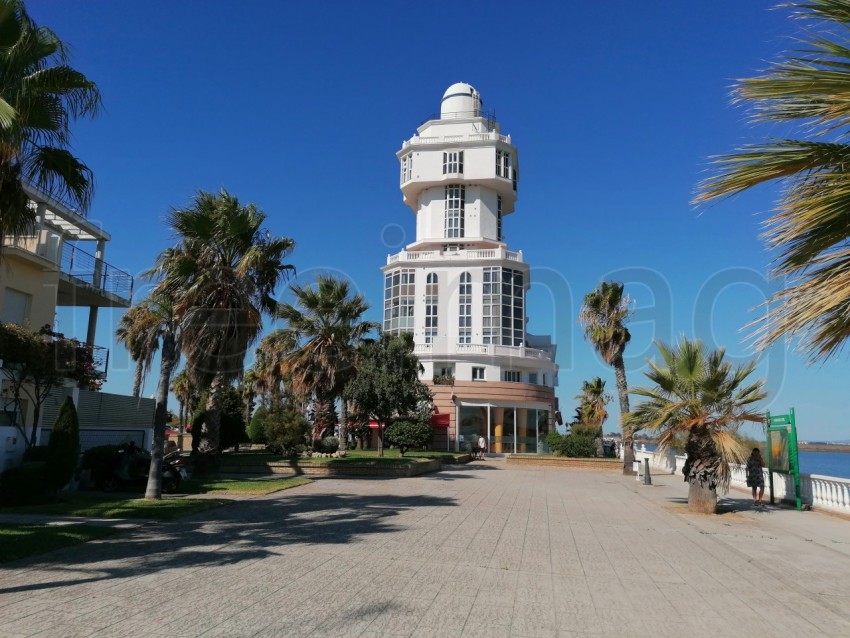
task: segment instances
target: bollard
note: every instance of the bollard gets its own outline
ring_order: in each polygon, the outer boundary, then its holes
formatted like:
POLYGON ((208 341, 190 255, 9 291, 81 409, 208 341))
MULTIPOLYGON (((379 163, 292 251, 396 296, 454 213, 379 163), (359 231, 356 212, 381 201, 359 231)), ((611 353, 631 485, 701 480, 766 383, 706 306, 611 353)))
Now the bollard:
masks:
POLYGON ((649 466, 649 459, 645 457, 644 462, 644 485, 652 485, 652 483, 649 466))

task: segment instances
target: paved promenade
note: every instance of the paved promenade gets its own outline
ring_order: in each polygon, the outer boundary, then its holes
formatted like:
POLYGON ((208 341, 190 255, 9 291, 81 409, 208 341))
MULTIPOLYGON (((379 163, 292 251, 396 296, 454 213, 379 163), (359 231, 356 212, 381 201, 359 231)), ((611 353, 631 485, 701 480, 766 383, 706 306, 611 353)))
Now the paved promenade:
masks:
POLYGON ((680 476, 656 476, 652 487, 615 474, 544 469, 509 469, 500 461, 483 461, 422 477, 394 480, 323 480, 272 496, 255 498, 176 522, 147 524, 113 537, 0 568, 0 636, 115 637, 377 636, 615 636, 619 637, 850 636, 850 521, 814 512, 750 509, 748 495, 734 491, 724 504, 734 511, 716 516, 688 515, 683 509, 686 491, 680 476))

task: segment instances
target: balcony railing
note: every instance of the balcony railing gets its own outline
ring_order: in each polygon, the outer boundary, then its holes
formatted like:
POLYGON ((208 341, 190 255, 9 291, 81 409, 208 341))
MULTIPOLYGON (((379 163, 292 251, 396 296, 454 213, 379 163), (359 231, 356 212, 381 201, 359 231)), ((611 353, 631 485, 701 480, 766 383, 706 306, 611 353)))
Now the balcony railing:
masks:
POLYGON ((467 355, 492 357, 496 356, 501 357, 530 358, 545 361, 552 361, 551 357, 545 351, 523 346, 507 346, 492 344, 451 344, 446 347, 435 348, 433 343, 429 344, 415 344, 413 353, 428 355, 434 354, 439 356, 450 355, 467 355))
POLYGON ((61 271, 104 292, 110 293, 126 300, 130 300, 133 292, 133 277, 128 273, 112 266, 106 262, 72 244, 65 243, 63 247, 60 267, 61 271))
POLYGON ((406 148, 409 146, 432 144, 454 143, 498 141, 511 144, 511 135, 502 135, 494 131, 484 133, 477 133, 459 134, 444 136, 415 136, 409 140, 404 141, 402 148, 406 148))
POLYGON ((394 255, 388 255, 387 264, 392 264, 401 261, 419 261, 465 259, 494 260, 508 260, 522 263, 522 251, 514 252, 501 248, 494 249, 437 250, 425 251, 403 251, 394 255))

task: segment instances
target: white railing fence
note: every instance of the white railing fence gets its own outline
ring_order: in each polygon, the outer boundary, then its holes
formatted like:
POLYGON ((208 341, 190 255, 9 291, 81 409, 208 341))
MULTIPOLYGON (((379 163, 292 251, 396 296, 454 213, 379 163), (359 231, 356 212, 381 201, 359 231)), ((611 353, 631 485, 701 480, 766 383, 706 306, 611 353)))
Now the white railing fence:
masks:
MULTIPOLYGON (((802 503, 809 505, 813 508, 843 514, 850 515, 850 479, 846 479, 812 474, 801 474, 802 503)), ((635 460, 641 464, 640 476, 642 476, 644 459, 649 459, 650 472, 665 474, 681 473, 686 457, 671 454, 661 455, 637 446, 635 450, 635 460)), ((774 497, 779 500, 795 500, 793 477, 784 474, 774 473, 774 497)), ((732 469, 732 486, 747 490, 745 466, 736 464, 732 469)), ((767 470, 764 469, 766 493, 769 493, 769 479, 767 470)))

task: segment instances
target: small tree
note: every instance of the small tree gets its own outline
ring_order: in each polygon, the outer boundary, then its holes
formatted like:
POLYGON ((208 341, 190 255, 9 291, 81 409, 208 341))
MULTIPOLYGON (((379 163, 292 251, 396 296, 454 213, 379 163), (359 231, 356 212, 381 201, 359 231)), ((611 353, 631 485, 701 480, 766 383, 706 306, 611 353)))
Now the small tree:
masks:
POLYGON ((59 490, 70 481, 78 465, 80 452, 79 424, 78 415, 71 397, 67 397, 61 407, 50 437, 47 449, 48 462, 47 471, 49 486, 50 490, 59 490))
POLYGON ((269 409, 264 406, 260 406, 254 413, 248 426, 247 432, 249 440, 255 444, 263 444, 267 443, 266 428, 266 424, 269 414, 269 409))
POLYGON ((433 437, 433 428, 428 424, 419 421, 399 420, 390 425, 386 430, 385 435, 387 442, 398 447, 403 458, 406 451, 412 448, 420 448, 429 444, 433 437))
POLYGON ((36 434, 42 407, 52 389, 67 380, 75 381, 82 387, 97 387, 100 375, 95 368, 91 349, 83 344, 65 339, 57 339, 30 331, 14 324, 0 322, 0 358, 3 362, 2 371, 8 381, 14 404, 20 407, 23 397, 27 398, 32 407, 32 430, 27 434, 25 423, 14 422, 28 448, 36 445, 36 434))
POLYGON ((269 446, 280 454, 285 455, 293 454, 299 450, 299 446, 305 446, 311 427, 309 422, 299 410, 292 400, 278 403, 269 409, 265 422, 265 433, 269 446))
POLYGON ((359 351, 357 372, 345 388, 344 397, 355 406, 355 413, 361 421, 375 420, 379 426, 379 456, 383 455, 384 427, 395 418, 416 414, 431 406, 432 398, 430 391, 418 378, 423 369, 413 351, 414 347, 413 337, 409 332, 396 336, 382 334, 378 340, 364 344, 359 351))

